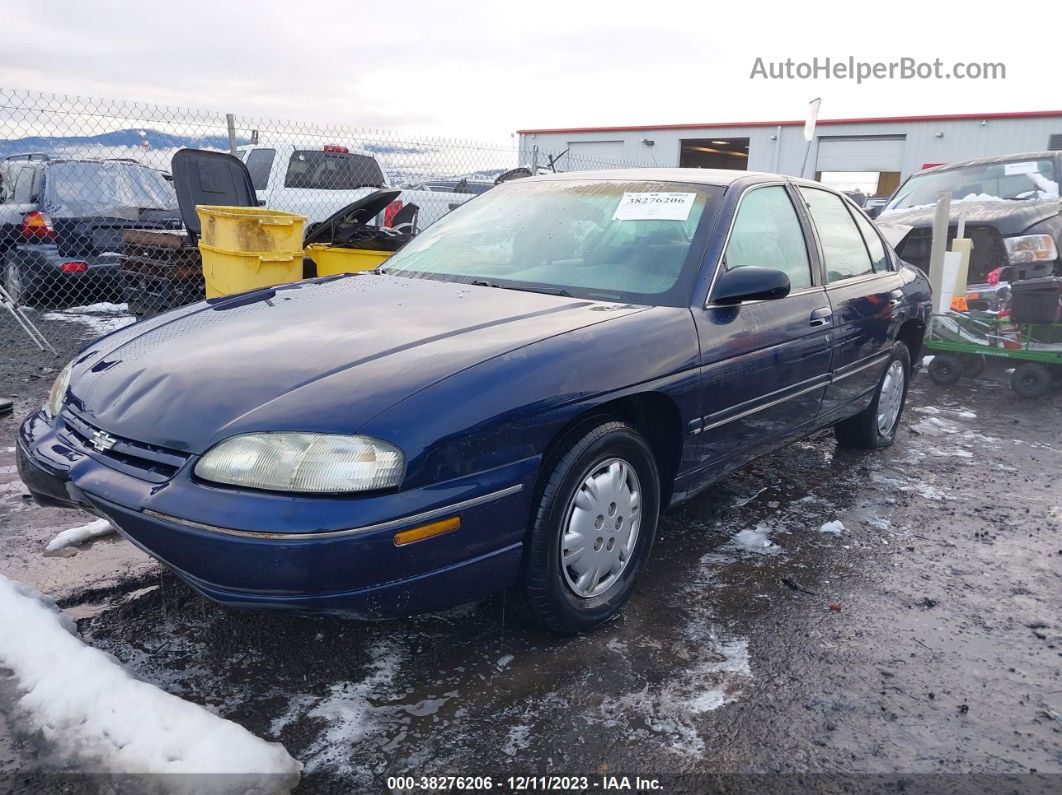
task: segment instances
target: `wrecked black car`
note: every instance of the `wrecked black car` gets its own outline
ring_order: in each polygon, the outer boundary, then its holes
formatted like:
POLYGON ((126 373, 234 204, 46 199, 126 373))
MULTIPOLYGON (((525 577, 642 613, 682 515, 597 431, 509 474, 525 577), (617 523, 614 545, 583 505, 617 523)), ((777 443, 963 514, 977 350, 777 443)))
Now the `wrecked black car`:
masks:
POLYGON ((965 217, 965 234, 973 243, 968 279, 969 308, 995 310, 1008 293, 1008 282, 1062 273, 1059 254, 1062 225, 1059 185, 1062 180, 1062 152, 1052 151, 983 158, 936 167, 916 173, 901 185, 876 220, 882 226, 912 227, 895 249, 902 259, 928 271, 935 206, 942 193, 951 192, 952 216, 948 234, 948 243, 955 239, 960 213, 965 217))
POLYGON ((28 305, 123 300, 119 252, 126 229, 181 229, 174 189, 164 173, 131 160, 69 159, 44 154, 7 158, 0 165, 3 181, 0 196, 0 253, 3 257, 3 285, 14 302, 28 305))

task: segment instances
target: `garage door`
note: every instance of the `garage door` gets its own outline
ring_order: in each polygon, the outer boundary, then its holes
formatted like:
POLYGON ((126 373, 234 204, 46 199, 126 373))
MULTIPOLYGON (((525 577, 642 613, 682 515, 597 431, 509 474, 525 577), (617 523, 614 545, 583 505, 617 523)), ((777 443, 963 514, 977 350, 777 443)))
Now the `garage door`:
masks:
POLYGON ((877 172, 901 172, 905 139, 903 135, 894 136, 820 136, 818 145, 817 172, 847 172, 854 171, 877 172))
POLYGON ((619 140, 611 141, 585 141, 569 142, 568 163, 568 169, 586 169, 616 167, 624 164, 624 141, 619 140))

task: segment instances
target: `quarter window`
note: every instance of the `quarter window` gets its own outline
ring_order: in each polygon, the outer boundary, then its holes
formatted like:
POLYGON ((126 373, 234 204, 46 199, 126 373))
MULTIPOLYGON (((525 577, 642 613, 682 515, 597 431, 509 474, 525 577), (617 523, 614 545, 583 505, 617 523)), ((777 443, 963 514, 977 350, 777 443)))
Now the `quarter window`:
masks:
POLYGON ((19 172, 16 179, 13 195, 13 202, 19 204, 29 204, 32 200, 35 168, 31 167, 22 167, 19 172))
POLYGON ((267 188, 269 176, 276 153, 274 149, 254 149, 248 154, 246 165, 252 181, 253 189, 258 190, 263 190, 267 188))
POLYGON ((860 212, 852 211, 851 213, 862 233, 872 260, 872 264, 874 272, 881 272, 890 270, 890 262, 880 237, 869 221, 860 212))
POLYGON ((818 232, 826 267, 828 283, 832 283, 874 272, 866 244, 850 213, 839 196, 817 189, 800 188, 806 201, 818 232))
POLYGON ((781 270, 788 274, 792 290, 810 287, 812 283, 810 262, 802 228, 786 189, 782 185, 751 189, 742 198, 725 253, 725 266, 729 269, 751 266, 756 266, 781 270))

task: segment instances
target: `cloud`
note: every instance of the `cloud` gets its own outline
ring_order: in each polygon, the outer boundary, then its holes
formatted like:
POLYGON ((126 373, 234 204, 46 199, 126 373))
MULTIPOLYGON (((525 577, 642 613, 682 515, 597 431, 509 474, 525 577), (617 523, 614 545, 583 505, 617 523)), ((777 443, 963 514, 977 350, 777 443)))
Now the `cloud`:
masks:
MULTIPOLYGON (((49 3, 47 14, 8 14, 0 63, 8 86, 235 112, 248 127, 263 127, 273 118, 399 130, 408 135, 442 135, 505 143, 516 128, 545 126, 591 126, 800 117, 810 96, 824 96, 823 116, 1045 109, 1056 103, 1048 88, 1054 57, 1050 46, 1035 46, 1036 33, 1002 36, 988 24, 948 39, 935 33, 949 28, 954 11, 921 3, 896 3, 854 16, 849 3, 775 4, 719 8, 699 2, 620 3, 541 0, 533 5, 475 0, 458 4, 413 0, 397 5, 338 3, 323 6, 264 0, 255 3, 188 0, 180 3, 60 2, 49 3), (834 81, 753 82, 748 75, 755 57, 777 60, 817 57, 893 60, 904 55, 924 59, 1005 61, 1008 65, 1007 81, 855 83, 834 81)), ((1041 18, 1054 19, 1053 6, 1043 3, 1041 18)), ((1024 19, 1036 18, 1036 8, 1024 8, 1024 19)))

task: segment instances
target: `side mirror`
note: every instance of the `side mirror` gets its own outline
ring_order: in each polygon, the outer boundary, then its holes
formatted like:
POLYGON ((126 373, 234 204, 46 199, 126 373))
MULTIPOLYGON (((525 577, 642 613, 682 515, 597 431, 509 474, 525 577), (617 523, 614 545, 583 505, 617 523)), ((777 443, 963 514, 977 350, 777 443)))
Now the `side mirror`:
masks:
POLYGON ((725 271, 718 276, 709 299, 716 304, 735 304, 743 301, 776 299, 786 297, 792 288, 788 275, 782 271, 769 268, 750 266, 725 271))

